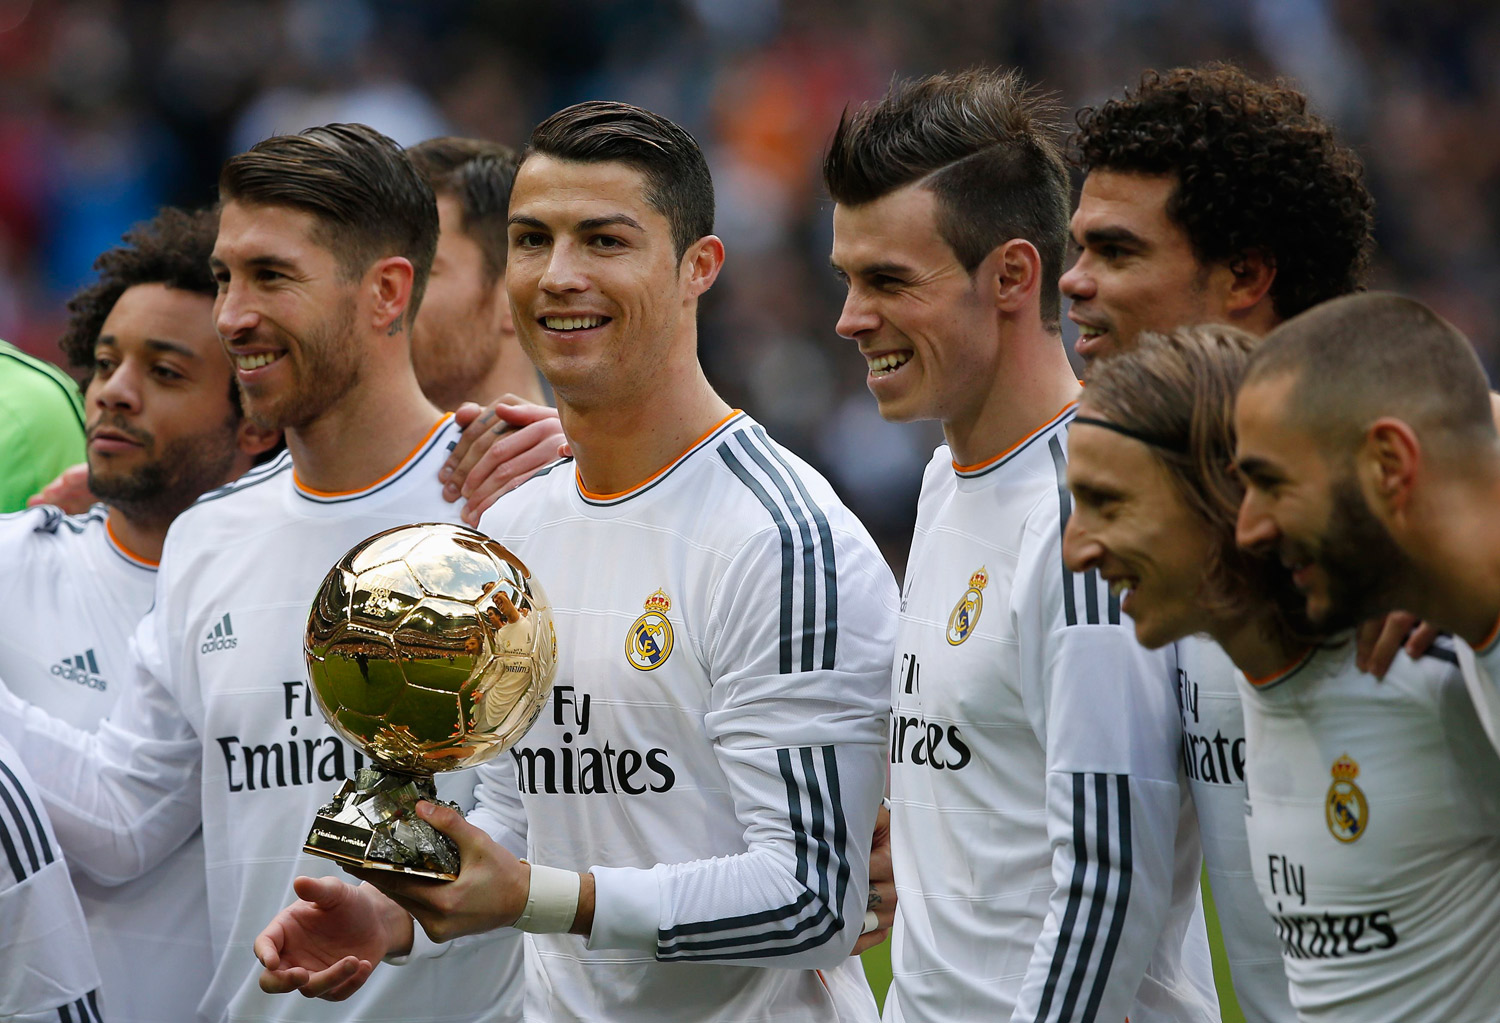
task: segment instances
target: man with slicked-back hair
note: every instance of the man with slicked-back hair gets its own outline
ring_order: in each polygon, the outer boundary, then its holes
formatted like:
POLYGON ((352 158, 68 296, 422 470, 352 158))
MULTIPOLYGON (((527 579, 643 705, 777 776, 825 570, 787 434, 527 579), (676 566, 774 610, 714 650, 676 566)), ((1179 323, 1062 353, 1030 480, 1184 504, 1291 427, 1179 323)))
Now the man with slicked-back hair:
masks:
POLYGON ((470 820, 423 802, 417 812, 458 842, 463 870, 448 886, 365 874, 371 886, 318 885, 272 920, 256 946, 268 966, 265 982, 319 994, 338 975, 303 967, 321 945, 359 944, 372 924, 391 941, 374 952, 402 953, 415 933, 445 938, 498 928, 528 931, 526 1018, 537 1023, 873 1022, 878 1013, 853 948, 866 921, 869 854, 884 779, 888 668, 898 600, 893 578, 869 536, 820 476, 712 390, 697 359, 696 308, 724 262, 707 162, 691 135, 661 116, 619 102, 586 102, 552 114, 533 131, 511 195, 506 283, 524 348, 553 387, 573 454, 502 497, 480 526, 517 553, 546 588, 556 621, 558 669, 549 704, 497 771, 483 766, 470 820), (525 838, 527 862, 509 853, 507 836, 525 838), (518 788, 526 819, 519 824, 506 809, 518 788))
POLYGON ((1064 483, 1068 433, 1079 392, 1060 339, 1057 283, 1066 241, 1068 183, 1053 124, 1057 109, 1013 73, 975 71, 897 82, 882 101, 843 116, 825 160, 824 176, 835 203, 832 266, 849 288, 837 332, 857 343, 880 414, 891 421, 939 420, 945 435, 923 478, 893 665, 890 802, 897 903, 887 1021, 1218 1020, 1196 889, 1201 852, 1180 762, 1172 653, 1150 653, 1135 642, 1117 599, 1094 573, 1071 574, 1062 567, 1061 536, 1071 508, 1064 483))
MULTIPOLYGON (((424 397, 412 368, 408 337, 428 275, 439 227, 433 194, 395 143, 363 125, 329 125, 264 141, 225 163, 220 180, 221 213, 210 264, 217 286, 214 323, 234 369, 247 420, 285 433, 286 452, 203 497, 173 520, 163 548, 154 605, 133 635, 130 684, 96 735, 80 732, 0 693, 0 724, 44 786, 59 838, 69 857, 90 871, 123 878, 148 869, 202 823, 214 973, 198 1016, 212 1021, 453 1020, 514 1021, 520 1015, 520 940, 512 934, 491 935, 458 948, 419 942, 406 971, 388 971, 356 993, 373 963, 356 955, 326 964, 346 986, 346 1005, 277 997, 261 988, 252 943, 262 925, 323 862, 300 852, 311 820, 339 782, 363 767, 363 756, 336 735, 312 698, 301 648, 309 598, 336 559, 367 536, 399 524, 457 519, 432 482, 459 428, 424 397)), ((438 789, 467 802, 473 779, 443 775, 438 789)), ((493 812, 519 812, 513 782, 493 812)), ((371 931, 359 953, 383 936, 371 931)))
POLYGON ((1457 329, 1416 300, 1392 294, 1372 293, 1331 301, 1291 320, 1270 334, 1252 360, 1237 401, 1238 466, 1247 488, 1237 530, 1240 543, 1277 552, 1306 598, 1308 617, 1325 630, 1338 629, 1399 607, 1464 640, 1459 649, 1470 689, 1492 740, 1500 744, 1500 533, 1493 510, 1500 505, 1500 449, 1485 374, 1471 344, 1457 329))

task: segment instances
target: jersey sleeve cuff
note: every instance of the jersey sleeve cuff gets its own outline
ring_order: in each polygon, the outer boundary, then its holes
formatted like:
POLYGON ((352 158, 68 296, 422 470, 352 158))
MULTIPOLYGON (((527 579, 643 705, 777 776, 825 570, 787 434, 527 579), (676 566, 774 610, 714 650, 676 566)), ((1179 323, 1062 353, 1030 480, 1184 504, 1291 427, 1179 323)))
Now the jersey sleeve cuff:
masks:
POLYGON ((593 926, 586 945, 590 950, 607 949, 637 950, 653 952, 657 949, 660 915, 660 881, 656 869, 614 868, 594 866, 590 870, 595 880, 595 902, 593 926))

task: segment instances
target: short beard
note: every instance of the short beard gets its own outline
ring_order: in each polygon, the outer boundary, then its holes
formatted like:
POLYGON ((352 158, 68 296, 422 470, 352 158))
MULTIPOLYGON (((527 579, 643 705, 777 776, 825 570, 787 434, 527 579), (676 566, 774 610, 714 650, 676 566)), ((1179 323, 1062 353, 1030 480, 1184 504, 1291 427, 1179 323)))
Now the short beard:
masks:
MULTIPOLYGON (((239 415, 231 413, 219 430, 176 439, 164 445, 156 456, 132 473, 121 475, 108 475, 97 472, 91 463, 89 469, 89 490, 100 500, 121 512, 129 520, 147 526, 165 526, 207 491, 228 483, 238 451, 237 438, 239 415)), ((148 451, 155 448, 155 440, 148 441, 148 451)))
POLYGON ((1327 577, 1328 603, 1326 611, 1313 621, 1320 631, 1329 634, 1352 628, 1369 619, 1395 609, 1394 594, 1396 583, 1406 571, 1409 562, 1404 552, 1383 525, 1371 512, 1353 477, 1346 476, 1333 484, 1329 523, 1315 558, 1327 577))
MULTIPOLYGON (((355 303, 352 296, 346 296, 335 311, 322 323, 313 328, 298 344, 295 389, 274 401, 258 400, 249 390, 240 387, 246 418, 264 430, 302 429, 322 416, 352 389, 359 379, 359 354, 354 339, 355 303)), ((294 358, 289 352, 284 358, 294 358)))

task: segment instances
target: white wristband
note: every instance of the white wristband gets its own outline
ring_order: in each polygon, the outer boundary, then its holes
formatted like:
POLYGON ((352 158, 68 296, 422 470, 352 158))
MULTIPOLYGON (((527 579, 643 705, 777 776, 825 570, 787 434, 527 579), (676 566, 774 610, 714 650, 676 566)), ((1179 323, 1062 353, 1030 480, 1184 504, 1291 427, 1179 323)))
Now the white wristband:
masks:
POLYGON ((524 910, 513 926, 517 929, 533 933, 566 933, 571 930, 577 912, 581 888, 581 875, 573 871, 531 864, 529 893, 524 910))

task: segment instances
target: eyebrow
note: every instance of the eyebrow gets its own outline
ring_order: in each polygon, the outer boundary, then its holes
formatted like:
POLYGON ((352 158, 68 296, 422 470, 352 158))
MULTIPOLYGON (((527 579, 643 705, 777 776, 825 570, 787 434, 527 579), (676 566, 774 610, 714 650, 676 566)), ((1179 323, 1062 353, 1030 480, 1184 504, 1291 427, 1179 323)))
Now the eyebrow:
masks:
MULTIPOLYGON (((147 338, 144 343, 148 349, 154 352, 163 352, 175 354, 188 359, 196 361, 201 358, 199 354, 186 346, 169 340, 147 338)), ((114 335, 102 335, 96 340, 95 347, 105 346, 112 347, 119 347, 114 335)))
MULTIPOLYGON (((892 262, 878 262, 859 266, 854 272, 861 276, 887 275, 892 276, 903 276, 911 273, 911 268, 903 264, 892 262)), ((835 272, 847 274, 851 272, 830 258, 830 266, 835 272)))
MULTIPOLYGON (((296 269, 296 264, 290 259, 273 255, 262 255, 253 257, 245 261, 247 266, 254 268, 289 269, 296 269)), ((216 255, 210 255, 209 260, 210 268, 215 270, 228 267, 224 260, 216 255)))
MULTIPOLYGON (((612 226, 623 226, 644 232, 645 228, 634 218, 622 213, 601 217, 589 218, 581 221, 576 225, 575 230, 587 231, 612 226)), ((546 230, 549 226, 539 219, 522 214, 509 216, 508 224, 546 230)))
POLYGON ((1281 477, 1279 470, 1267 459, 1254 455, 1236 459, 1235 468, 1243 475, 1263 479, 1277 479, 1281 477))
POLYGON ((1123 227, 1115 226, 1111 227, 1093 228, 1084 232, 1082 240, 1083 244, 1096 245, 1125 243, 1142 246, 1146 244, 1145 240, 1135 233, 1123 227))

